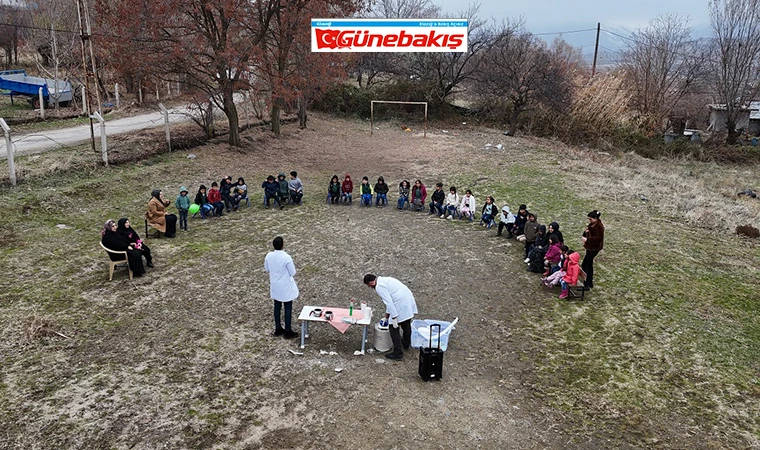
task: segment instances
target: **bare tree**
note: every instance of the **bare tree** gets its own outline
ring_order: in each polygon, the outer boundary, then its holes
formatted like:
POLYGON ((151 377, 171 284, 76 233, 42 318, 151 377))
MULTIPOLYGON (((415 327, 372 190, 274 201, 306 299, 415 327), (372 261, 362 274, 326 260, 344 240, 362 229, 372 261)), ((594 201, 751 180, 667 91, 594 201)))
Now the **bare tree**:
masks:
POLYGON ((553 71, 552 59, 545 43, 529 33, 524 32, 522 22, 508 22, 492 30, 490 43, 483 56, 478 78, 478 89, 482 98, 495 100, 498 104, 506 101, 511 110, 508 135, 514 136, 522 113, 532 108, 540 97, 551 90, 552 81, 556 79, 557 73, 553 71))
POLYGON ((727 144, 735 144, 739 135, 736 129, 740 115, 754 98, 760 88, 760 83, 758 83, 760 62, 760 0, 711 0, 709 5, 714 41, 710 60, 713 83, 719 102, 726 104, 726 124, 728 132, 727 144))
POLYGON ((6 70, 10 68, 13 63, 18 63, 18 49, 21 38, 23 27, 27 24, 25 20, 25 9, 28 7, 24 4, 14 5, 5 5, 0 2, 0 20, 3 24, 0 27, 0 49, 4 50, 5 58, 3 66, 6 70))
MULTIPOLYGON (((358 53, 352 70, 356 73, 356 79, 359 86, 369 88, 381 80, 377 75, 384 74, 395 74, 399 72, 399 68, 405 66, 404 62, 407 58, 405 54, 397 53, 372 52, 374 53, 358 53)), ((370 16, 378 18, 400 19, 407 18, 438 18, 441 14, 440 7, 434 4, 432 0, 377 0, 370 5, 370 16)))
POLYGON ((479 4, 473 4, 465 11, 458 13, 456 18, 468 18, 468 52, 450 52, 414 53, 409 55, 409 75, 426 87, 426 100, 431 102, 442 103, 451 95, 461 91, 463 83, 474 78, 479 71, 481 60, 481 54, 488 46, 488 36, 485 31, 484 22, 478 18, 479 4))
POLYGON ((688 19, 677 15, 662 15, 650 21, 648 27, 635 32, 622 57, 622 67, 629 80, 632 93, 632 105, 647 129, 661 131, 667 126, 667 118, 702 74, 703 56, 696 41, 691 39, 691 30, 688 19))

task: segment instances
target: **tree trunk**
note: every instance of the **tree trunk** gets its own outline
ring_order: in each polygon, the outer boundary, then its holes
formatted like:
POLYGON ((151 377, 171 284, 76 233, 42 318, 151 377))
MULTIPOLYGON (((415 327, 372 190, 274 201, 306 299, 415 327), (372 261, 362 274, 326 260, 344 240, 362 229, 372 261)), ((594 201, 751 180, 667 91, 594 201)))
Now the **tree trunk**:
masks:
POLYGON ((738 140, 739 134, 736 129, 736 121, 731 119, 727 119, 726 124, 728 134, 726 142, 727 144, 732 145, 736 144, 738 140))
POLYGON ((363 76, 363 72, 360 68, 358 71, 357 79, 358 87, 361 88, 362 88, 363 76))
POLYGON ((281 136, 281 131, 280 114, 282 107, 283 99, 280 97, 275 97, 272 103, 271 114, 271 130, 277 137, 281 136))
POLYGON ((305 129, 307 125, 307 116, 306 101, 305 96, 301 96, 298 100, 298 108, 299 126, 301 129, 305 129))
POLYGON ((521 111, 521 107, 513 106, 513 111, 510 120, 510 124, 508 132, 508 136, 515 136, 517 129, 520 115, 521 111))
POLYGON ((234 93, 231 87, 224 89, 223 96, 224 111, 228 120, 229 128, 229 136, 228 143, 233 146, 240 146, 239 125, 239 119, 233 95, 234 93))

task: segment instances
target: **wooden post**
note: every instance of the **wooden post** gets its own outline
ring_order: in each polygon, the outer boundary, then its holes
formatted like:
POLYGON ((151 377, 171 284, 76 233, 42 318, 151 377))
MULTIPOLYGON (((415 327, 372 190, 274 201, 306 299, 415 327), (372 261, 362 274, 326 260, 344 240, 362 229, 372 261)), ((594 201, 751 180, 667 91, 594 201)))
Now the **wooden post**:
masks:
POLYGON ((164 117, 165 126, 165 130, 166 140, 169 153, 172 151, 170 133, 170 124, 169 120, 168 111, 163 104, 159 103, 159 107, 164 117))
POLYGON ((141 106, 143 102, 143 96, 142 87, 139 87, 138 92, 138 102, 141 106))
POLYGON ((374 110, 374 101, 371 101, 371 118, 370 122, 371 128, 371 135, 373 134, 373 130, 374 128, 373 124, 374 110))
POLYGON ((10 133, 10 129, 4 119, 0 118, 0 128, 2 128, 4 132, 5 136, 9 169, 10 180, 12 185, 15 186, 17 183, 15 167, 13 146, 10 133))
POLYGON ((599 48, 600 30, 600 26, 601 26, 600 22, 598 22, 596 39, 594 55, 592 69, 592 77, 595 75, 596 69, 598 52, 599 48))
POLYGON ((424 121, 423 138, 426 138, 427 121, 428 117, 428 106, 427 101, 424 106, 424 121))

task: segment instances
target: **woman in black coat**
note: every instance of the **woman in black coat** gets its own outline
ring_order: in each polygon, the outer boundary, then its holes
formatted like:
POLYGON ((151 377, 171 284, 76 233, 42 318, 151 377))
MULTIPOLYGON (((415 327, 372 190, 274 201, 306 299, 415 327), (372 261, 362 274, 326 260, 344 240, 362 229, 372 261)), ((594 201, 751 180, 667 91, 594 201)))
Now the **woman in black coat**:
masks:
POLYGON ((122 218, 118 220, 117 233, 126 238, 132 245, 133 249, 140 251, 145 258, 147 267, 150 268, 154 267, 152 263, 152 257, 150 249, 140 238, 137 232, 132 228, 129 219, 125 218, 122 218))
MULTIPOLYGON (((145 272, 142 259, 142 252, 136 250, 130 242, 123 236, 117 232, 117 224, 112 220, 108 220, 105 224, 104 228, 101 233, 102 237, 101 241, 104 246, 110 250, 115 251, 126 251, 129 267, 135 277, 141 277, 145 272)), ((119 256, 109 253, 109 256, 112 261, 119 260, 119 256)))

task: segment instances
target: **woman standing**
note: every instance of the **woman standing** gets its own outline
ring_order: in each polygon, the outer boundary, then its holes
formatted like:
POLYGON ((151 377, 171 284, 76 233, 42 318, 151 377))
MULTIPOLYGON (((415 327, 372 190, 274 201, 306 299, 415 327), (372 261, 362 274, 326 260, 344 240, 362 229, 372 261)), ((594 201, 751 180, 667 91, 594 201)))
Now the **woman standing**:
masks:
POLYGON ((138 250, 145 258, 147 268, 153 268, 151 250, 140 238, 137 232, 131 226, 129 219, 125 218, 121 218, 118 222, 117 233, 119 234, 129 241, 134 249, 138 250))
MULTIPOLYGON (((117 224, 112 220, 107 220, 101 233, 102 237, 101 242, 108 249, 114 251, 126 251, 129 267, 135 277, 142 277, 145 272, 142 260, 142 253, 138 250, 123 236, 117 232, 117 224)), ((121 259, 116 255, 109 253, 109 258, 113 261, 121 259)))
POLYGON ((165 210, 172 202, 165 200, 162 191, 158 189, 154 189, 151 193, 152 197, 148 204, 148 210, 145 216, 150 226, 164 233, 167 238, 171 238, 175 237, 177 216, 169 213, 165 210))
POLYGON ((582 240, 586 251, 581 268, 586 274, 586 279, 583 285, 588 289, 593 288, 593 261, 597 254, 603 249, 604 233, 604 227, 600 219, 601 212, 594 210, 587 214, 589 223, 588 227, 584 231, 582 240))

